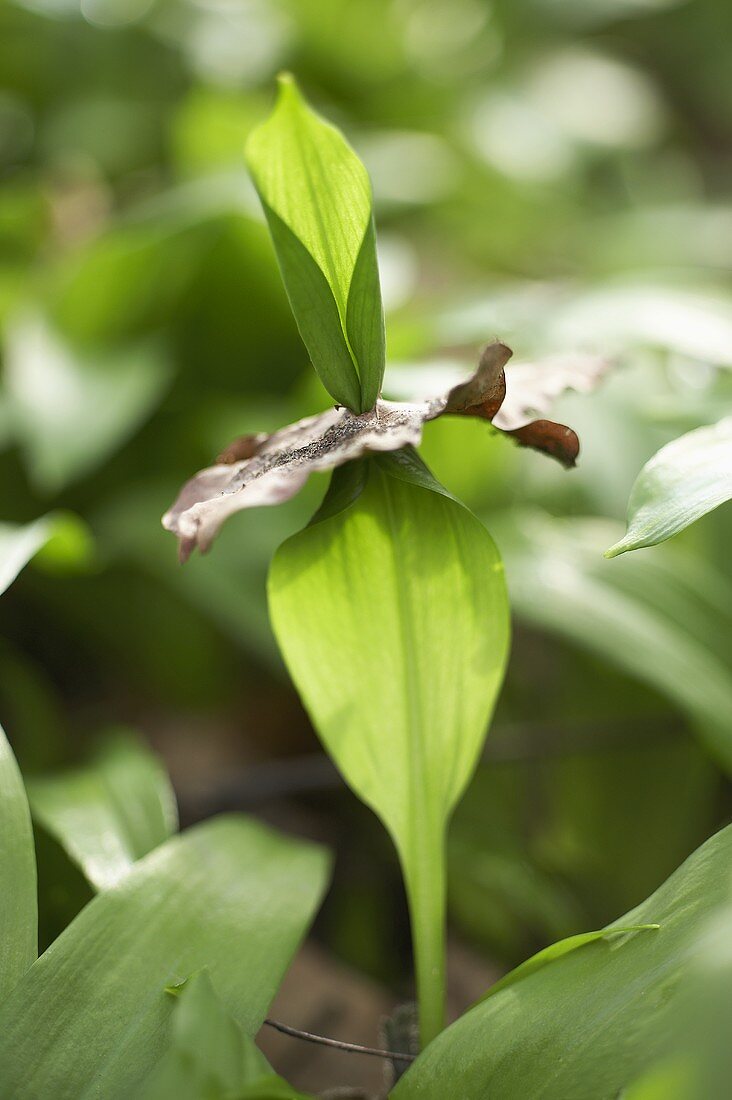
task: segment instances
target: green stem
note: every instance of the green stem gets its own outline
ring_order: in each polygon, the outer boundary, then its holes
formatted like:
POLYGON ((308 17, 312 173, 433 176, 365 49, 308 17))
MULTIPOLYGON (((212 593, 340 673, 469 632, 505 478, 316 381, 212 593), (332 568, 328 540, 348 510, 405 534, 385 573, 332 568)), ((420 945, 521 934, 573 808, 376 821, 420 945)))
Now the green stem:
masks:
POLYGON ((405 865, 405 876, 411 920, 420 1039, 422 1050, 443 1030, 445 1022, 446 979, 446 849, 443 831, 440 827, 433 836, 426 832, 416 839, 409 860, 409 870, 405 865))

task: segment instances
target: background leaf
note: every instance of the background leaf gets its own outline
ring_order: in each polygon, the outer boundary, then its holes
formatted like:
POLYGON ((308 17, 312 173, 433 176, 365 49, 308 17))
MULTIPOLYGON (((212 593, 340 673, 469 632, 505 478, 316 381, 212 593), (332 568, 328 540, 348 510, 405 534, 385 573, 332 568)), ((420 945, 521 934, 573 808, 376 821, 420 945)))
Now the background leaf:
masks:
POLYGON ((165 769, 154 755, 134 736, 120 731, 100 744, 92 761, 83 767, 29 780, 27 790, 33 816, 62 846, 98 891, 114 885, 126 875, 134 862, 164 842, 177 828, 177 813, 173 791, 165 769))
POLYGON ((32 829, 29 810, 21 776, 4 732, 0 728, 0 999, 5 999, 37 956, 37 923, 36 868, 32 829))
POLYGON ((111 1099, 131 1095, 167 1047, 174 1000, 164 991, 206 966, 225 1006, 248 1035, 256 1032, 288 964, 315 911, 327 878, 327 859, 322 849, 283 837, 248 819, 232 817, 214 819, 172 839, 136 864, 119 885, 98 895, 26 974, 0 1013, 0 1076, 7 1094, 19 1098, 45 1096, 68 1100, 97 1096, 111 1099))
POLYGON ((8 588, 28 562, 36 556, 47 571, 62 572, 88 566, 93 553, 90 535, 85 525, 71 513, 53 513, 25 525, 0 523, 0 595, 8 588))
POLYGON ((58 334, 41 315, 19 316, 9 327, 7 335, 5 379, 16 436, 26 455, 30 476, 44 493, 55 493, 117 450, 148 416, 160 400, 171 375, 164 359, 153 344, 138 345, 100 355, 80 352, 58 334))
POLYGON ((729 898, 729 869, 732 852, 732 827, 726 828, 701 847, 647 900, 606 929, 657 922, 659 930, 600 940, 562 956, 476 1006, 439 1037, 419 1058, 391 1095, 397 1100, 459 1095, 466 1100, 482 1100, 486 1095, 535 1097, 550 1100, 585 1100, 589 1096, 610 1100, 656 1059, 666 1043, 678 1005, 675 994, 701 944, 705 919, 729 898))
POLYGON ((628 509, 628 529, 624 537, 606 552, 606 557, 614 557, 627 551, 657 544, 670 538, 710 511, 732 498, 732 416, 712 425, 696 429, 667 444, 642 469, 632 489, 628 509))
POLYGON ((711 565, 670 546, 650 556, 631 556, 609 564, 602 556, 602 547, 610 541, 618 526, 608 521, 585 519, 554 520, 537 512, 519 513, 497 525, 514 606, 522 619, 573 640, 661 691, 688 715, 702 739, 727 769, 732 768, 732 673, 726 659, 732 637, 732 592, 726 579, 711 565))
POLYGON ((374 407, 384 373, 385 340, 371 204, 371 188, 366 170, 340 133, 308 107, 290 76, 280 77, 279 96, 273 115, 250 135, 246 148, 247 162, 264 207, 290 302, 301 334, 313 362, 326 388, 338 402, 360 413, 374 407))
MULTIPOLYGON (((508 613, 501 561, 492 540, 479 521, 435 484, 425 467, 402 451, 395 456, 369 460, 367 485, 360 496, 343 511, 315 523, 286 542, 275 555, 270 574, 269 595, 272 622, 286 662, 319 734, 352 788, 382 818, 398 849, 410 899, 415 940, 418 990, 428 991, 434 967, 439 968, 444 890, 444 837, 446 822, 473 769, 501 683, 508 649, 508 613)), ((442 1009, 433 1007, 431 1020, 422 1019, 423 1030, 438 1027, 442 1009)))

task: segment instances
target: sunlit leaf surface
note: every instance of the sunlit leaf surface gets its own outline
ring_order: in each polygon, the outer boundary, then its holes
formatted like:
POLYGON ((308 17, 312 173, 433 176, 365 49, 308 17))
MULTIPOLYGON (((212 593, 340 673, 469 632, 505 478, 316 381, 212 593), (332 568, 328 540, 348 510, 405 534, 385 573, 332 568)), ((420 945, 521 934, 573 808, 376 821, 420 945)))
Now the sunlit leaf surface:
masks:
POLYGON ((293 312, 313 363, 327 389, 337 401, 360 413, 374 407, 384 373, 385 337, 371 204, 371 188, 366 170, 338 130, 314 113, 304 101, 291 77, 281 77, 278 102, 272 116, 251 134, 246 147, 247 161, 265 211, 293 312))
POLYGON ((420 967, 438 965, 432 957, 444 902, 443 837, 447 820, 474 767, 502 679, 508 648, 508 613, 501 560, 487 531, 471 513, 441 490, 424 466, 401 456, 370 460, 364 492, 335 514, 325 516, 286 542, 275 557, 270 574, 269 595, 273 624, 284 658, 322 739, 350 785, 384 821, 399 851, 411 900, 417 950, 418 985, 424 978, 420 967))
POLYGON ((28 795, 34 819, 54 836, 81 869, 92 886, 99 890, 113 886, 125 876, 134 862, 164 842, 174 832, 177 822, 175 799, 167 774, 159 761, 134 736, 121 733, 101 744, 92 762, 82 767, 28 780, 28 795))
POLYGON ((628 509, 628 529, 624 537, 606 552, 606 557, 614 557, 629 550, 655 545, 670 538, 710 511, 732 498, 732 416, 713 425, 702 427, 684 435, 663 447, 646 465, 640 473, 631 492, 628 509))

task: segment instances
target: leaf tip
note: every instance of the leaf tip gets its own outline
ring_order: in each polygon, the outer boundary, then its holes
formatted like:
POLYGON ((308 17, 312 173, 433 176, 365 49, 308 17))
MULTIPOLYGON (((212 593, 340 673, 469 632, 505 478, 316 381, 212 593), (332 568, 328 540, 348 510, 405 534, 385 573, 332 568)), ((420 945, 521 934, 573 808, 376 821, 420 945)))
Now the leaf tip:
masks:
POLYGON ((303 100, 294 74, 288 71, 282 71, 276 76, 277 86, 277 106, 285 104, 289 102, 294 103, 299 103, 303 100))

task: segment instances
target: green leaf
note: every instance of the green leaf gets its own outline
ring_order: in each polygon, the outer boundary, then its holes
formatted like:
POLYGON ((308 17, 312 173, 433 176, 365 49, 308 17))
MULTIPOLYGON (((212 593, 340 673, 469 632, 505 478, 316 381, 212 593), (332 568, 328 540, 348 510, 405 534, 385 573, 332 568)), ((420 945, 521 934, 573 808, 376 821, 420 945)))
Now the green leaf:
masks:
POLYGON ((29 808, 21 776, 8 741, 0 727, 0 1001, 5 999, 37 957, 37 908, 35 852, 29 808))
POLYGON ((251 1038, 244 1033, 217 995, 207 971, 203 970, 195 975, 180 988, 180 1000, 173 1012, 171 1046, 153 1072, 142 1093, 142 1100, 243 1100, 247 1097, 258 1100, 281 1097, 285 1100, 299 1100, 300 1095, 276 1075, 251 1038))
POLYGON ((624 537, 606 552, 606 557, 611 558, 630 550, 655 545, 672 537, 709 512, 732 498, 732 416, 712 425, 699 428, 684 435, 661 448, 642 469, 631 491, 628 509, 628 528, 624 537))
POLYGON ((125 442, 158 404, 170 377, 168 366, 155 345, 138 346, 102 356, 83 354, 64 341, 42 316, 30 315, 17 318, 8 329, 6 356, 6 382, 15 434, 25 455, 32 481, 44 492, 55 493, 97 466, 125 442))
POLYGON ((701 950, 695 956, 682 992, 683 1000, 678 1009, 674 1026, 667 1038, 665 1056, 651 1072, 645 1075, 622 1096, 624 1100, 657 1100, 706 1100, 727 1095, 732 1067, 732 1052, 729 1041, 730 1025, 732 1021, 732 958, 729 951, 730 936, 732 932, 732 897, 728 903, 713 914, 700 931, 701 950), (667 1091, 663 1093, 660 1086, 667 1083, 667 1091))
POLYGON ((642 924, 622 927, 616 927, 572 935, 561 940, 536 953, 491 986, 478 1003, 483 1001, 565 955, 586 945, 607 937, 650 930, 657 930, 659 926, 655 924, 642 924))
POLYGON ((724 660, 732 645, 732 591, 727 580, 708 563, 699 561, 675 545, 664 546, 652 555, 629 555, 609 564, 600 553, 618 527, 611 522, 591 519, 557 520, 538 512, 514 514, 498 523, 498 538, 505 557, 512 602, 522 620, 563 635, 661 692, 690 717, 707 746, 728 771, 732 768, 732 672, 724 660))
POLYGON ((10 586, 28 562, 37 555, 46 569, 56 571, 88 565, 92 551, 87 527, 72 513, 56 512, 24 525, 0 523, 0 595, 10 586))
POLYGON ((128 873, 134 862, 164 842, 177 828, 177 814, 174 795, 167 775, 159 760, 132 735, 121 732, 108 738, 97 751, 93 760, 84 767, 29 780, 27 787, 33 818, 58 841, 95 889, 102 890, 114 885, 128 873))
POLYGON ((176 1002, 165 990, 206 966, 225 1006, 248 1035, 257 1031, 288 964, 315 911, 326 883, 328 862, 324 852, 315 846, 285 838, 244 817, 223 817, 199 825, 170 840, 137 863, 117 886, 99 893, 26 974, 0 1012, 0 1077, 6 1095, 18 1098, 54 1097, 63 1100, 102 1097, 107 1100, 131 1096, 170 1044, 170 1018, 176 1002))
POLYGON ((659 924, 658 930, 648 935, 600 939, 580 950, 571 951, 478 1004, 447 1030, 420 1056, 392 1093, 393 1100, 440 1100, 447 1096, 460 1096, 461 1100, 484 1100, 485 1096, 534 1098, 544 1100, 612 1100, 656 1060, 668 1039, 678 1008, 679 987, 703 945, 704 919, 725 903, 729 895, 729 869, 732 856, 732 827, 728 827, 703 845, 648 900, 607 928, 605 933, 640 924, 659 924))
POLYGON ((384 372, 385 338, 372 212, 371 186, 365 168, 339 131, 312 111, 301 96, 291 76, 280 76, 278 101, 270 118, 251 133, 246 146, 246 159, 265 212, 293 313, 316 371, 333 399, 359 413, 373 408, 379 393, 384 372))
POLYGON ((51 534, 51 522, 45 517, 23 526, 6 523, 0 524, 0 593, 4 592, 13 582, 25 566, 48 540, 51 534))
POLYGON ((509 622, 502 564, 489 534, 471 513, 442 490, 413 454, 403 452, 368 460, 366 486, 355 501, 348 492, 338 496, 345 509, 330 515, 326 501, 322 519, 287 541, 274 557, 269 580, 270 614, 285 661, 324 744, 352 788, 382 819, 398 848, 411 905, 423 1034, 432 1035, 441 1027, 443 984, 444 843, 447 821, 474 768, 502 680, 508 650, 509 622))

